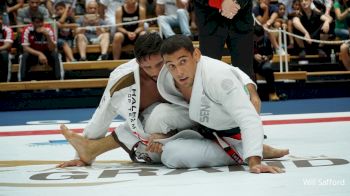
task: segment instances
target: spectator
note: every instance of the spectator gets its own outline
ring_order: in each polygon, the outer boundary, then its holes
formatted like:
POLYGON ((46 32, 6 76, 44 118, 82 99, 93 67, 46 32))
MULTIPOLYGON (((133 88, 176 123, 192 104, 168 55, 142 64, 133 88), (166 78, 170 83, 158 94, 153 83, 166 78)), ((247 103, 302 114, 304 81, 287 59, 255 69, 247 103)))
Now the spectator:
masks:
POLYGON ((345 43, 343 43, 340 47, 340 54, 341 60, 346 70, 350 71, 350 57, 349 52, 350 54, 349 48, 350 50, 350 45, 349 41, 345 43))
MULTIPOLYGON (((293 18, 294 32, 295 34, 302 35, 307 39, 315 39, 319 40, 321 37, 321 33, 328 33, 331 20, 328 16, 322 15, 316 11, 311 9, 311 4, 312 0, 301 0, 301 16, 293 18)), ((307 53, 313 53, 317 52, 320 57, 326 57, 326 54, 317 44, 310 41, 303 41, 299 39, 296 39, 297 45, 301 48, 301 52, 299 54, 300 58, 304 58, 307 53)))
MULTIPOLYGON (((270 0, 259 0, 258 3, 259 3, 255 8, 254 6, 253 12, 257 20, 266 28, 274 27, 271 25, 273 25, 275 21, 278 17, 278 7, 275 5, 270 4, 270 0)), ((285 51, 280 47, 278 42, 275 33, 271 33, 269 32, 268 34, 271 42, 276 51, 276 53, 280 55, 284 55, 285 51)))
POLYGON ((87 14, 86 14, 78 19, 77 23, 81 28, 77 28, 77 32, 76 39, 77 46, 80 56, 80 61, 86 61, 86 48, 88 44, 100 44, 101 51, 101 55, 99 56, 98 60, 108 60, 108 54, 107 54, 109 46, 109 35, 108 28, 102 27, 95 27, 98 26, 107 25, 107 23, 99 17, 98 13, 98 5, 96 1, 89 1, 86 6, 87 14))
POLYGON ((8 25, 15 25, 16 23, 17 10, 23 7, 24 3, 24 0, 2 0, 0 3, 0 12, 4 13, 3 14, 3 24, 8 25))
POLYGON ((13 42, 14 36, 12 29, 7 26, 3 24, 3 15, 0 11, 0 31, 1 29, 0 36, 0 82, 3 82, 8 81, 9 75, 9 60, 10 62, 9 55, 9 51, 11 48, 13 42))
MULTIPOLYGON (((287 14, 288 18, 288 32, 292 33, 293 31, 293 23, 292 21, 294 17, 299 17, 301 15, 300 0, 294 0, 292 1, 291 10, 290 8, 287 14)), ((289 35, 289 43, 288 48, 294 48, 294 38, 293 36, 289 35)), ((288 8, 287 9, 288 11, 288 8)))
POLYGON ((264 77, 266 81, 267 85, 268 93, 270 102, 271 101, 278 101, 279 99, 278 95, 277 95, 275 86, 273 68, 272 70, 272 65, 271 61, 273 56, 273 49, 272 49, 270 40, 265 36, 264 30, 261 26, 257 25, 256 25, 254 29, 254 71, 264 77))
POLYGON ((343 40, 348 39, 349 39, 349 35, 350 19, 350 1, 348 0, 339 0, 334 3, 334 11, 336 16, 335 27, 335 35, 341 39, 343 40))
POLYGON ((74 19, 72 16, 68 16, 69 10, 71 9, 69 4, 66 4, 62 1, 55 4, 55 11, 58 29, 57 48, 64 51, 66 62, 76 61, 73 56, 73 54, 72 50, 74 38, 73 33, 71 28, 63 28, 63 25, 66 24, 75 23, 74 19))
MULTIPOLYGON (((125 0, 100 0, 99 3, 99 11, 98 11, 101 18, 106 21, 107 24, 111 25, 115 25, 116 23, 116 10, 123 5, 125 0)), ((112 36, 116 32, 116 28, 112 26, 111 31, 110 29, 112 36)))
POLYGON ((29 0, 28 3, 29 6, 18 10, 17 20, 17 24, 20 25, 28 24, 32 23, 31 16, 33 16, 39 13, 44 16, 43 17, 45 22, 51 22, 48 11, 44 6, 40 6, 40 0, 29 0))
MULTIPOLYGON (((144 22, 138 22, 138 23, 126 25, 118 26, 117 30, 119 31, 115 33, 113 40, 112 49, 113 47, 113 59, 120 59, 121 49, 122 45, 134 44, 138 36, 145 33, 144 28, 144 22)), ((144 8, 135 0, 126 0, 123 6, 117 8, 116 15, 116 20, 117 24, 128 22, 135 22, 146 19, 146 12, 144 8)))
POLYGON ((20 75, 19 80, 29 80, 30 78, 27 74, 31 66, 38 64, 49 65, 53 67, 54 79, 61 79, 61 69, 57 51, 56 50, 56 46, 54 34, 53 30, 49 24, 44 24, 44 16, 40 13, 36 13, 31 17, 32 24, 25 27, 22 35, 22 44, 24 52, 21 59, 20 64, 20 75))
POLYGON ((186 5, 184 1, 178 0, 157 0, 156 9, 156 14, 158 17, 158 25, 163 35, 167 38, 175 34, 172 28, 175 27, 180 27, 181 33, 186 36, 191 37, 192 35, 190 30, 189 21, 189 13, 187 12, 186 5))

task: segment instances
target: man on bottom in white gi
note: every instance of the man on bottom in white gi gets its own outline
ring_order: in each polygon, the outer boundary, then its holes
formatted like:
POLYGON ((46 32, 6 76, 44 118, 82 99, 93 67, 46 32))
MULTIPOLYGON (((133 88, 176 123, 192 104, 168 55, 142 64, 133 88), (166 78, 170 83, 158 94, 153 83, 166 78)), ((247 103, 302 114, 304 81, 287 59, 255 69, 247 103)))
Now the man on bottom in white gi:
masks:
MULTIPOLYGON (((169 167, 178 168, 198 167, 241 164, 244 162, 248 164, 250 172, 257 173, 267 172, 276 173, 284 172, 281 168, 262 164, 263 152, 271 150, 269 146, 263 146, 263 128, 261 119, 251 103, 238 74, 232 67, 222 62, 202 55, 198 49, 193 47, 191 40, 182 35, 175 35, 163 41, 161 52, 165 65, 159 74, 158 83, 158 89, 162 96, 171 103, 189 108, 189 118, 194 121, 200 124, 199 131, 207 138, 211 139, 212 141, 203 138, 195 139, 179 139, 167 143, 163 148, 162 159, 162 163, 169 167)), ((279 155, 284 156, 290 152, 281 150, 279 155)), ((271 156, 264 153, 264 158, 273 158, 279 156, 271 156)))
POLYGON ((99 154, 115 148, 122 147, 130 154, 130 158, 134 161, 160 162, 160 153, 146 153, 146 146, 152 133, 156 132, 166 134, 175 129, 166 125, 171 124, 173 119, 181 122, 181 124, 175 128, 184 129, 192 125, 189 119, 180 117, 188 115, 188 111, 185 110, 183 115, 177 116, 183 107, 165 103, 158 92, 156 83, 159 72, 163 65, 163 61, 159 52, 162 41, 161 37, 155 33, 151 33, 139 37, 135 45, 134 51, 136 58, 116 68, 110 75, 108 83, 99 105, 90 121, 84 130, 83 137, 70 131, 63 125, 60 127, 64 135, 77 151, 75 159, 58 165, 58 167, 77 166, 82 166, 91 163, 99 154), (115 131, 110 135, 105 137, 112 120, 118 115, 122 116, 127 121, 116 128, 119 131, 115 131), (165 112, 167 115, 159 115, 155 121, 151 114, 152 110, 157 113, 165 112), (157 122, 167 122, 165 125, 157 122), (87 146, 87 139, 91 139, 87 146), (175 111, 176 117, 172 116, 175 111), (153 118, 153 120, 148 120, 148 118, 153 118))

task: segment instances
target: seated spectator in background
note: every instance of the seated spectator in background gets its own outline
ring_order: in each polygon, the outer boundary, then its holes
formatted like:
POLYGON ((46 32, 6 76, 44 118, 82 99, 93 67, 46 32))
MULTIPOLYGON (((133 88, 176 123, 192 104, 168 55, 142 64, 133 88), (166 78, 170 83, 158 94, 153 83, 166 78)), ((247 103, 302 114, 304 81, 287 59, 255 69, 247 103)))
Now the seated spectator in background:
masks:
POLYGON ((14 37, 12 29, 7 26, 3 24, 3 15, 0 11, 0 82, 6 82, 8 79, 9 70, 8 68, 10 59, 9 58, 9 51, 11 48, 13 41, 14 37))
POLYGON ((339 0, 334 3, 334 11, 336 16, 335 25, 335 35, 341 39, 344 40, 349 39, 349 35, 350 19, 350 1, 348 0, 339 0))
POLYGON ((17 10, 23 7, 24 3, 24 0, 1 0, 0 3, 0 12, 2 12, 3 18, 3 24, 8 25, 16 25, 16 22, 17 10))
POLYGON ((349 41, 345 43, 343 43, 340 47, 340 54, 341 60, 343 64, 346 69, 346 70, 350 71, 350 54, 349 56, 350 50, 350 45, 349 41))
POLYGON ((189 24, 189 14, 187 11, 186 6, 187 6, 183 1, 177 0, 157 0, 156 9, 156 14, 158 17, 157 21, 160 29, 163 35, 167 38, 175 34, 172 28, 175 27, 180 27, 181 33, 186 36, 191 37, 192 35, 189 24))
MULTIPOLYGON (((253 8, 253 13, 256 18, 264 27, 268 29, 271 28, 275 21, 278 17, 278 7, 275 5, 270 4, 270 0, 258 0, 258 4, 257 6, 253 8)), ((285 51, 281 48, 277 40, 277 35, 276 37, 275 33, 271 33, 269 32, 268 34, 271 42, 276 51, 276 53, 280 55, 284 55, 285 51)))
POLYGON ((71 28, 65 28, 61 27, 65 24, 75 23, 73 16, 68 16, 69 10, 71 9, 69 4, 65 4, 64 2, 60 2, 55 4, 55 12, 58 29, 57 48, 64 51, 66 62, 69 62, 76 61, 73 56, 72 48, 73 46, 74 37, 73 32, 71 28))
POLYGON ((107 55, 109 44, 109 33, 108 28, 100 27, 94 27, 97 26, 107 25, 107 23, 99 17, 98 13, 98 5, 96 1, 89 1, 86 7, 87 13, 83 16, 78 19, 77 23, 81 28, 77 28, 76 35, 76 41, 77 47, 79 51, 80 57, 80 61, 86 61, 86 48, 88 44, 99 44, 101 48, 101 54, 97 60, 108 60, 108 53, 107 55))
POLYGON ((140 6, 144 8, 146 12, 146 16, 147 18, 151 18, 155 16, 156 14, 155 15, 156 0, 139 0, 139 2, 140 6))
POLYGON ((28 4, 29 6, 18 10, 17 19, 17 24, 19 25, 23 25, 32 23, 31 17, 38 13, 39 13, 44 16, 43 17, 45 22, 51 22, 48 10, 43 6, 40 6, 41 3, 40 0, 28 0, 28 4))
POLYGON ((39 13, 35 13, 31 19, 34 22, 26 27, 25 26, 22 36, 22 44, 24 52, 20 61, 20 75, 19 80, 29 80, 28 73, 31 66, 39 64, 45 65, 49 65, 53 67, 54 77, 56 79, 61 79, 61 71, 59 59, 58 54, 56 51, 56 45, 54 36, 54 32, 49 24, 44 24, 44 20, 43 16, 39 13))
MULTIPOLYGON (((287 8, 288 12, 287 14, 288 20, 288 32, 292 33, 293 31, 293 23, 292 21, 294 17, 299 17, 301 15, 300 0, 292 0, 291 10, 287 8)), ((289 39, 289 43, 288 48, 294 48, 294 37, 290 35, 288 35, 289 39)))
MULTIPOLYGON (((126 25, 118 26, 117 31, 114 36, 112 45, 113 51, 113 59, 120 59, 121 49, 122 45, 134 44, 138 36, 145 33, 144 28, 144 22, 138 22, 138 23, 126 25)), ((124 5, 118 8, 116 12, 116 20, 117 24, 129 22, 135 22, 141 20, 146 20, 146 12, 144 8, 135 0, 125 0, 124 5)))
POLYGON ((286 27, 287 23, 287 18, 285 14, 286 12, 286 6, 282 3, 278 3, 278 6, 277 17, 274 22, 273 25, 273 27, 277 29, 280 28, 286 27))
MULTIPOLYGON (((294 33, 298 35, 303 35, 307 39, 312 39, 321 40, 321 33, 328 33, 330 28, 331 18, 327 16, 321 14, 316 11, 311 9, 311 4, 312 0, 301 0, 301 15, 298 17, 294 17, 293 20, 294 29, 294 33)), ((320 48, 318 44, 310 41, 303 41, 299 39, 295 39, 301 51, 298 55, 302 58, 304 58, 306 54, 318 53, 319 57, 327 57, 326 53, 320 48)))
POLYGON ((320 13, 321 14, 323 14, 329 17, 331 16, 331 10, 333 6, 333 0, 313 0, 311 5, 311 9, 312 9, 320 13))
POLYGON ((274 77, 271 60, 272 60, 273 54, 273 49, 272 49, 270 40, 265 36, 264 29, 260 26, 255 24, 254 31, 254 71, 264 77, 266 81, 270 101, 276 101, 280 100, 276 92, 275 86, 274 77))
POLYGON ((63 2, 71 6, 71 15, 73 16, 77 15, 81 15, 85 13, 85 8, 84 10, 85 4, 85 0, 46 0, 46 7, 48 10, 50 15, 53 16, 55 15, 55 4, 60 3, 58 2, 63 2))
MULTIPOLYGON (((107 24, 111 25, 115 25, 116 23, 116 10, 124 4, 124 0, 99 0, 99 6, 98 4, 99 9, 98 12, 101 18, 101 19, 105 20, 107 24)), ((116 31, 116 27, 112 27, 110 30, 112 36, 116 31)))

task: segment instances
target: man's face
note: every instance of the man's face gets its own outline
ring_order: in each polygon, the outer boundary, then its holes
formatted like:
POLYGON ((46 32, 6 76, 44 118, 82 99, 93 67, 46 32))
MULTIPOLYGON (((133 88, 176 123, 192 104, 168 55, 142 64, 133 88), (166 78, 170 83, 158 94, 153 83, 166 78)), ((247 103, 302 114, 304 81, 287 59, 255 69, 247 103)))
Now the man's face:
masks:
POLYGON ((300 1, 295 1, 297 2, 294 2, 293 6, 292 6, 294 10, 300 10, 300 1))
POLYGON ((281 16, 279 17, 284 16, 285 12, 285 8, 286 9, 284 5, 280 5, 278 11, 278 15, 281 16))
POLYGON ((301 0, 301 6, 303 9, 310 8, 310 7, 312 0, 301 0))
POLYGON ((31 10, 35 11, 39 9, 38 8, 40 5, 40 0, 30 0, 29 2, 29 6, 31 10))
POLYGON ((177 85, 180 86, 188 88, 193 86, 196 71, 197 63, 199 60, 201 55, 200 51, 196 48, 194 52, 192 53, 183 48, 171 54, 167 54, 163 55, 163 57, 165 64, 172 75, 177 85))
POLYGON ((37 28, 43 27, 44 23, 42 20, 37 19, 33 21, 33 23, 34 29, 39 29, 37 28))
POLYGON ((91 2, 87 5, 86 9, 87 8, 86 12, 89 14, 97 14, 98 8, 98 4, 95 2, 91 2))
POLYGON ((163 66, 163 60, 160 54, 155 54, 138 61, 139 66, 148 76, 152 78, 152 80, 157 81, 159 73, 163 66))
POLYGON ((65 10, 65 7, 61 6, 56 6, 55 9, 56 15, 61 16, 62 16, 65 10))

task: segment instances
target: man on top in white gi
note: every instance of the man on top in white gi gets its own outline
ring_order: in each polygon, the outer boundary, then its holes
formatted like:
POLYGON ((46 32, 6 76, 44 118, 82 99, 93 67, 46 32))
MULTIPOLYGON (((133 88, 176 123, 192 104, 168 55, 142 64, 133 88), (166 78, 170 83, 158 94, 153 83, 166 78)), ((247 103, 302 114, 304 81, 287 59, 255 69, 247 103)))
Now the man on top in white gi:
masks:
MULTIPOLYGON (((240 164, 244 162, 248 164, 250 172, 257 173, 267 172, 276 173, 284 172, 279 168, 262 164, 263 151, 269 150, 269 146, 263 144, 264 136, 262 122, 244 89, 244 85, 241 83, 240 76, 232 67, 220 61, 201 55, 199 49, 193 47, 191 40, 185 36, 181 35, 175 35, 163 41, 161 52, 165 65, 159 74, 158 83, 158 89, 162 96, 171 103, 189 108, 189 118, 194 121, 200 124, 199 132, 204 131, 213 141, 206 139, 180 139, 167 143, 163 148, 162 163, 170 167, 195 167, 216 166, 224 164, 240 164), (181 146, 181 148, 174 148, 177 146, 181 146)), ((288 154, 288 150, 280 151, 281 156, 288 154)))
MULTIPOLYGON (((163 101, 155 87, 155 82, 163 63, 160 53, 160 46, 162 41, 158 34, 147 34, 140 37, 137 41, 135 47, 135 55, 137 60, 133 60, 117 68, 112 73, 100 104, 95 113, 92 119, 84 130, 84 137, 70 131, 64 126, 61 127, 63 134, 78 152, 76 159, 62 163, 58 167, 77 166, 81 166, 89 164, 99 155, 105 152, 122 146, 129 154, 133 161, 143 160, 147 162, 156 163, 160 162, 160 153, 151 153, 160 151, 162 144, 150 142, 154 139, 166 138, 174 134, 172 130, 181 130, 193 126, 193 122, 188 118, 188 109, 181 106, 163 103, 158 103, 163 101), (110 136, 104 137, 113 118, 118 114, 122 115, 127 122, 117 128, 110 136), (90 139, 99 139, 97 140, 88 140, 90 139), (145 119, 141 122, 141 118, 145 119)), ((247 84, 252 82, 247 75, 240 71, 241 76, 243 83, 247 84)), ((274 150, 279 151, 270 147, 270 153, 276 154, 274 150)), ((180 138, 189 137, 181 135, 180 138)), ((261 107, 257 104, 256 108, 261 107)), ((258 97, 253 99, 257 101, 258 97)))

